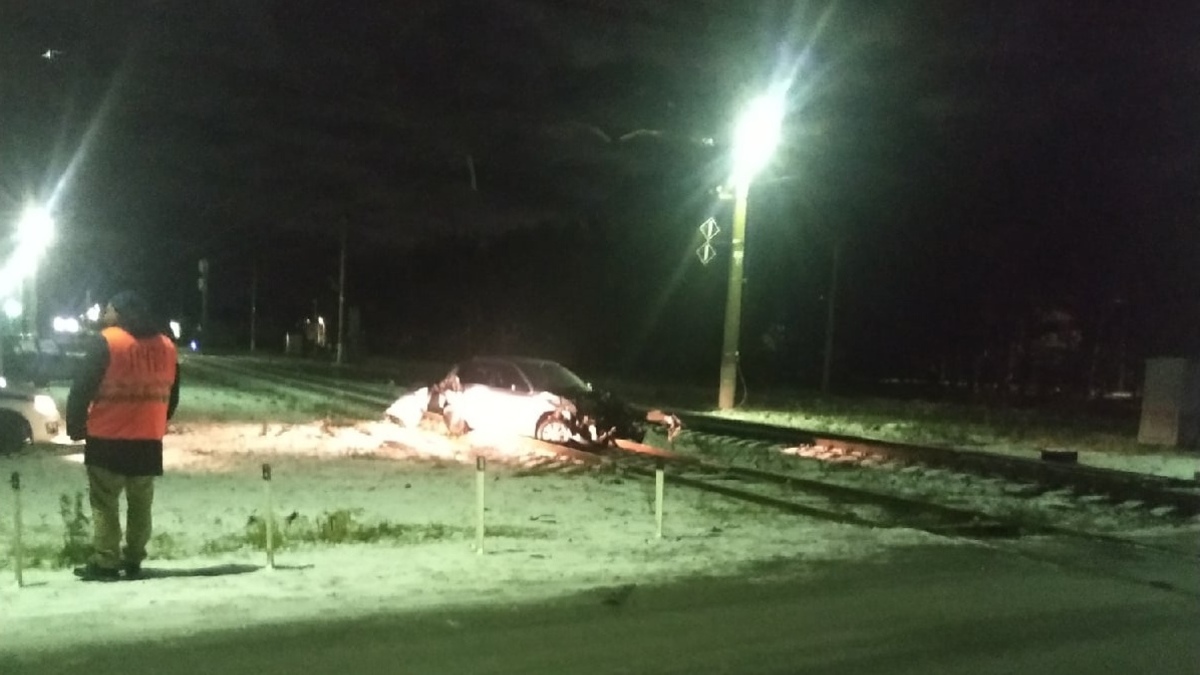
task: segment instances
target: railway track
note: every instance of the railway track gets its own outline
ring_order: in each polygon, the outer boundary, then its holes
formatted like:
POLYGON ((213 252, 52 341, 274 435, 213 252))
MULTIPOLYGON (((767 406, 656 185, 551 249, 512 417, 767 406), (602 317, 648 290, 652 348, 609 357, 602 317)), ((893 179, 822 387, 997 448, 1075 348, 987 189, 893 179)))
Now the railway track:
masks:
POLYGON ((1200 598, 1200 588, 1191 572, 1200 556, 1194 545, 1189 548, 1041 523, 1032 523, 987 513, 799 478, 795 476, 740 467, 717 465, 660 451, 646 451, 625 443, 620 458, 614 459, 626 473, 645 479, 655 478, 660 470, 666 482, 813 518, 872 528, 907 528, 919 530, 952 543, 982 547, 1064 569, 1085 570, 1122 581, 1193 598, 1200 598), (1163 574, 1163 570, 1187 570, 1183 575, 1163 574))
POLYGON ((796 502, 787 497, 773 497, 757 492, 747 500, 829 520, 873 527, 910 527, 936 534, 967 532, 986 538, 1052 535, 1123 544, 1139 548, 1175 552, 1174 548, 1056 525, 1005 516, 974 509, 964 508, 812 479, 796 475, 706 461, 660 449, 622 441, 618 446, 630 471, 646 477, 669 464, 675 467, 670 479, 683 484, 691 483, 711 491, 738 497, 746 491, 737 487, 725 488, 722 483, 741 485, 768 485, 781 488, 784 494, 803 494, 818 497, 825 506, 812 506, 796 502), (861 508, 867 509, 871 515, 862 516, 861 508))
POLYGON ((934 446, 922 446, 832 434, 816 431, 729 419, 692 412, 676 413, 689 431, 719 438, 747 439, 793 446, 819 446, 859 457, 887 461, 909 462, 987 477, 996 476, 1012 481, 1036 483, 1050 489, 1068 489, 1078 493, 1102 495, 1113 502, 1139 502, 1150 508, 1173 508, 1180 516, 1200 515, 1200 484, 1196 481, 1037 459, 934 446))
POLYGON ((306 374, 290 373, 285 369, 228 358, 189 355, 182 363, 184 368, 194 368, 206 373, 214 373, 225 376, 244 377, 252 378, 273 386, 303 389, 339 401, 383 410, 399 396, 402 390, 394 385, 385 383, 370 384, 359 381, 334 380, 330 378, 306 374))

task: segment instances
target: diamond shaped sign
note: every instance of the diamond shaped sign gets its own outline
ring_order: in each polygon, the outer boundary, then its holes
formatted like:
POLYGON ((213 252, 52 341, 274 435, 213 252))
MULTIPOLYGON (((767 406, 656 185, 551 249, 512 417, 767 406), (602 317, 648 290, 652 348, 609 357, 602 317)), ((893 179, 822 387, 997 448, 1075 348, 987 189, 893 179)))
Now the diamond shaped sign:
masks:
POLYGON ((706 265, 713 260, 716 255, 715 248, 710 243, 706 242, 695 251, 702 264, 706 265))
POLYGON ((706 240, 712 240, 720 230, 714 218, 710 217, 699 226, 699 230, 706 240))

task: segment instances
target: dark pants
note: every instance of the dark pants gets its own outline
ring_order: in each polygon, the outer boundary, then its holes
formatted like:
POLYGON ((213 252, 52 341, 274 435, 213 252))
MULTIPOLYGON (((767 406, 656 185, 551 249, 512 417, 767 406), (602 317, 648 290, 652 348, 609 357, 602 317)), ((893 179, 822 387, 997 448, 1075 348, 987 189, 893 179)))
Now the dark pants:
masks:
POLYGON ((124 564, 140 564, 146 556, 146 547, 152 532, 152 507, 154 492, 154 476, 126 476, 98 466, 88 465, 87 469, 94 533, 92 563, 103 568, 115 569, 124 564), (126 496, 127 506, 124 553, 119 552, 122 534, 120 518, 120 496, 123 491, 126 496))

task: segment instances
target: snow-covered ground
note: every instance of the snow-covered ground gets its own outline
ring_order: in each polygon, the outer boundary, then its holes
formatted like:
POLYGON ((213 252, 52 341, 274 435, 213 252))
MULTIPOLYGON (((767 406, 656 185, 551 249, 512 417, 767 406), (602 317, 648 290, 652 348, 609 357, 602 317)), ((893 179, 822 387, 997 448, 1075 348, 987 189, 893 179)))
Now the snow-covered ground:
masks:
POLYGON ((211 629, 424 608, 457 603, 511 604, 593 589, 598 595, 628 586, 705 575, 803 574, 808 563, 884 556, 893 548, 944 542, 912 530, 859 528, 809 520, 667 486, 662 539, 657 537, 654 485, 579 464, 560 462, 536 443, 475 436, 455 439, 378 421, 350 425, 304 424, 184 423, 166 438, 166 475, 158 481, 149 580, 86 584, 52 561, 63 545, 77 494, 86 502, 86 481, 78 447, 36 448, 15 457, 0 457, 2 475, 21 472, 25 560, 24 587, 16 587, 12 556, 14 493, 0 490, 0 645, 13 650, 185 635, 211 629), (276 569, 266 568, 267 554, 247 537, 266 512, 267 487, 262 478, 262 463, 272 465, 271 498, 289 543, 275 554, 276 569), (485 489, 487 534, 483 554, 476 551, 476 456, 487 458, 485 489), (364 543, 302 542, 354 532, 363 532, 364 543))
MULTIPOLYGON (((314 414, 312 395, 191 380, 181 415, 166 441, 166 475, 158 481, 148 580, 105 584, 79 582, 60 560, 71 528, 91 532, 74 514, 76 498, 87 515, 86 484, 79 446, 38 447, 0 461, 0 579, 0 651, 184 636, 207 630, 458 605, 508 605, 581 592, 618 596, 624 588, 701 576, 802 574, 818 562, 880 558, 901 547, 949 544, 947 540, 907 529, 867 529, 812 520, 667 485, 662 539, 657 537, 654 484, 624 477, 608 469, 559 460, 537 443, 470 434, 461 440, 381 422, 334 422, 342 413, 314 414), (271 497, 285 540, 270 569, 262 546, 267 495, 262 464, 272 465, 271 497), (15 495, 6 485, 11 472, 20 472, 25 586, 16 586, 13 560, 15 495), (487 535, 483 552, 476 551, 476 457, 487 458, 485 492, 487 535)), ((683 435, 676 449, 834 480, 1001 513, 1014 506, 1056 513, 1077 528, 1146 533, 1181 527, 1166 514, 1089 502, 1060 493, 1025 494, 1025 487, 912 467, 881 467, 875 472, 837 471, 838 459, 817 448, 698 448, 683 435)), ((1096 457, 1087 452, 1084 462, 1190 478, 1197 467, 1194 456, 1183 453, 1096 457)))

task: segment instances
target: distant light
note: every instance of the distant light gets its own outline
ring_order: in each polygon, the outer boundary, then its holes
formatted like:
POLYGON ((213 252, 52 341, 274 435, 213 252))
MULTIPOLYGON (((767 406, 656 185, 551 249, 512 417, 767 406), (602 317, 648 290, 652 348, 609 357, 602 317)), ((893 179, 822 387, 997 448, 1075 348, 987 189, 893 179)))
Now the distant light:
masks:
POLYGON ((52 323, 53 331, 61 333, 78 333, 81 327, 78 319, 73 317, 54 317, 52 323))
POLYGON ((4 300, 3 307, 3 313, 10 319, 15 319, 21 316, 23 312, 23 305, 19 300, 12 298, 4 300))
POLYGON ((786 110, 786 88, 774 87, 769 92, 753 99, 739 118, 734 136, 734 170, 733 177, 735 185, 746 185, 765 167, 775 150, 780 138, 782 125, 786 110))
POLYGON ((181 336, 181 326, 180 322, 172 320, 169 324, 170 329, 175 339, 179 339, 181 336))
POLYGON ((191 351, 198 351, 199 348, 198 343, 196 340, 192 340, 189 345, 191 351))
POLYGON ((324 326, 325 322, 323 317, 318 316, 317 319, 319 325, 324 326))
POLYGON ((85 315, 88 320, 92 322, 98 321, 101 315, 101 308, 99 304, 96 304, 88 309, 85 315))

